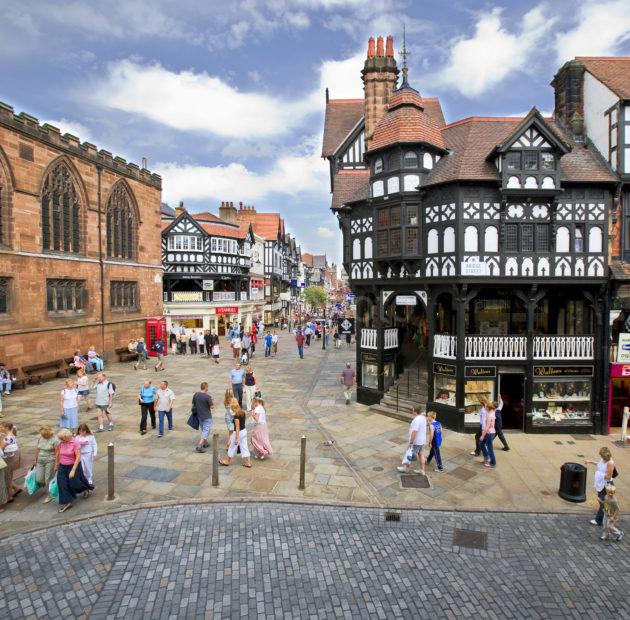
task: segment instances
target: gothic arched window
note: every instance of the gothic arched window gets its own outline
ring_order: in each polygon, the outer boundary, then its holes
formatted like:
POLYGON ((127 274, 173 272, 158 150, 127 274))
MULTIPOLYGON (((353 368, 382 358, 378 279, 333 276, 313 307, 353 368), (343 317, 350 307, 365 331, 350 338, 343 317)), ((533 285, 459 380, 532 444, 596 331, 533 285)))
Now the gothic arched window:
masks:
POLYGON ((10 188, 8 175, 4 170, 1 160, 0 162, 0 245, 9 245, 10 241, 9 237, 10 227, 9 223, 10 213, 10 200, 11 188, 10 188))
POLYGON ((67 164, 62 161, 52 167, 44 180, 42 192, 42 245, 44 250, 71 253, 79 253, 81 240, 81 205, 79 196, 73 176, 67 164))
POLYGON ((107 256, 111 258, 133 259, 135 255, 137 222, 134 212, 132 198, 126 184, 118 183, 113 189, 107 204, 106 215, 106 234, 107 256))

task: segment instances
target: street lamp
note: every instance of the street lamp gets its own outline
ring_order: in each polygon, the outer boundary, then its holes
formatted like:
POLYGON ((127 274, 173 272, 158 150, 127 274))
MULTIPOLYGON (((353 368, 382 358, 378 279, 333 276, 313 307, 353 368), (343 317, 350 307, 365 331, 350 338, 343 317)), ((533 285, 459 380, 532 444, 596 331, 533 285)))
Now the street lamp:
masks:
POLYGON ((323 324, 322 335, 322 349, 326 351, 326 306, 324 303, 323 310, 324 320, 323 324))

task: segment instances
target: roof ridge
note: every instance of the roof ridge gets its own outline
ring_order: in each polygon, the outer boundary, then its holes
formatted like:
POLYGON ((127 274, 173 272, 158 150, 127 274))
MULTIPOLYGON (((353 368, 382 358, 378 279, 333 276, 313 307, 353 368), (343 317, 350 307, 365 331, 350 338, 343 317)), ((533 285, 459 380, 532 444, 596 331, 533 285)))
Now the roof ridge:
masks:
POLYGON ((343 99, 329 99, 328 103, 330 104, 335 103, 357 103, 362 102, 365 100, 362 98, 345 98, 343 99))
POLYGON ((576 56, 574 60, 595 60, 616 61, 626 61, 630 60, 630 56, 576 56))
MULTIPOLYGON (((473 116, 458 120, 443 126, 442 129, 445 129, 462 124, 476 121, 480 121, 484 122, 488 121, 513 121, 520 122, 524 120, 527 115, 523 116, 513 116, 501 117, 479 116, 473 116)), ((552 118, 550 117, 542 117, 545 118, 552 118)))

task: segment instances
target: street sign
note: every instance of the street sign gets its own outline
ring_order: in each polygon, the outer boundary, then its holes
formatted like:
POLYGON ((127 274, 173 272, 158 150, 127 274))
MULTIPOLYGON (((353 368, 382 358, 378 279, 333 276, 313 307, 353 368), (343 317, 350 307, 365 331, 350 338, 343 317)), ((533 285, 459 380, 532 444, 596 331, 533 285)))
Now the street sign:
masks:
POLYGON ((339 325, 341 329, 341 333, 345 335, 348 334, 354 334, 355 328, 355 320, 352 318, 344 318, 339 325))
POLYGON ((292 278, 290 282, 290 286, 292 287, 296 287, 297 285, 297 280, 296 278, 292 278))
POLYGON ((356 299, 356 295, 353 293, 348 293, 346 296, 346 300, 351 303, 356 299))
POLYGON ((617 362, 630 362, 630 333, 620 333, 618 343, 617 362))
POLYGON ((305 288, 305 282, 301 282, 300 286, 302 287, 300 288, 305 288))
POLYGON ((415 306, 417 303, 417 299, 415 295, 397 295, 395 299, 395 304, 402 306, 415 306))

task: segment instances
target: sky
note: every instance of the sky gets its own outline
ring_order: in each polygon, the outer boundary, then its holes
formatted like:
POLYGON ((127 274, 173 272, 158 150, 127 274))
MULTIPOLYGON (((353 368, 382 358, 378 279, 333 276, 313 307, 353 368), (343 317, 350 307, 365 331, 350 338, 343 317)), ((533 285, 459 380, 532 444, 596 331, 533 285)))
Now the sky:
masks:
POLYGON ((397 59, 405 25, 409 52, 409 81, 424 96, 439 96, 448 123, 471 115, 524 115, 534 104, 545 114, 553 111, 553 94, 549 84, 559 66, 576 55, 630 55, 630 2, 626 0, 583 1, 557 0, 546 2, 457 0, 449 2, 415 0, 177 0, 55 0, 0 0, 0 57, 3 63, 0 100, 74 135, 137 164, 146 156, 151 170, 163 176, 163 200, 174 207, 182 200, 189 211, 217 211, 221 200, 253 205, 260 211, 279 211, 304 252, 325 253, 334 261, 341 257, 341 236, 330 206, 328 167, 320 155, 327 86, 333 99, 362 97, 361 71, 369 37, 393 34, 397 59))

